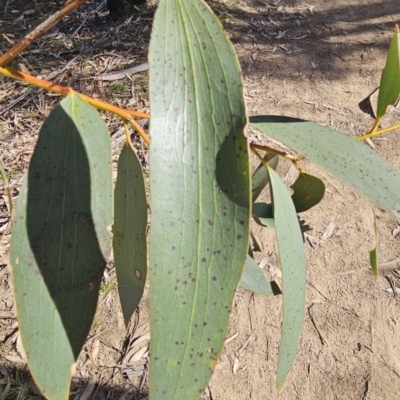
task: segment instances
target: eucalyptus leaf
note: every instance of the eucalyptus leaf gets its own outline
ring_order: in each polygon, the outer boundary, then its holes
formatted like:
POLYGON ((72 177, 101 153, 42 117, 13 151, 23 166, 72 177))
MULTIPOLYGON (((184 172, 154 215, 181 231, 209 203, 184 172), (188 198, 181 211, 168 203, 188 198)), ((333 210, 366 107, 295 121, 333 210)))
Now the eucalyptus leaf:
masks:
POLYGON ((219 21, 205 3, 199 0, 160 0, 155 17, 150 47, 150 103, 152 118, 150 129, 152 143, 150 149, 151 220, 150 239, 150 325, 151 329, 150 386, 150 398, 156 399, 193 400, 198 398, 209 380, 224 344, 233 298, 241 277, 248 248, 251 188, 248 149, 243 132, 246 121, 240 69, 234 50, 219 21))
POLYGON ((100 284, 111 246, 111 237, 108 231, 112 221, 112 184, 111 147, 108 131, 97 110, 82 100, 79 95, 75 94, 66 98, 53 109, 41 128, 36 146, 19 196, 11 245, 11 260, 19 327, 30 370, 36 383, 45 397, 49 399, 68 399, 70 384, 71 368, 77 358, 86 339, 95 314, 100 284))
POLYGON ((372 201, 374 204, 400 218, 400 173, 385 160, 365 144, 360 142, 353 138, 329 128, 316 123, 290 117, 278 116, 259 116, 250 118, 251 125, 266 134, 278 140, 323 168, 336 177, 372 201))
POLYGON ((312 175, 302 171, 296 180, 291 187, 293 190, 292 200, 294 204, 297 213, 303 212, 308 210, 318 204, 322 199, 324 195, 325 191, 325 186, 324 182, 320 179, 312 175))
POLYGON ((255 261, 249 256, 247 256, 243 272, 239 286, 245 289, 254 293, 259 294, 266 296, 272 296, 276 295, 281 294, 281 290, 275 281, 268 282, 265 278, 263 273, 261 269, 255 261))
POLYGON ((296 354, 304 317, 306 280, 306 259, 304 251, 302 234, 295 209, 291 198, 286 187, 280 178, 273 169, 269 169, 271 194, 273 201, 274 216, 276 237, 278 245, 279 255, 282 271, 283 313, 282 334, 278 360, 277 383, 278 388, 281 388, 293 364, 296 354))
POLYGON ((252 215, 255 222, 260 225, 266 227, 270 229, 275 229, 275 224, 273 214, 273 209, 271 205, 266 203, 260 202, 258 203, 254 203, 252 209, 252 215))
POLYGON ((117 276, 120 301, 125 323, 127 325, 142 296, 146 280, 147 270, 147 248, 146 237, 147 215, 147 205, 145 183, 141 164, 134 150, 128 142, 123 148, 118 161, 118 171, 115 192, 113 236, 113 244, 114 260, 117 276))
MULTIPOLYGON (((264 164, 260 162, 252 177, 252 201, 255 202, 258 197, 269 182, 269 174, 264 164)), ((269 166, 275 170, 278 164, 279 158, 276 154, 269 153, 264 156, 264 160, 269 166)))

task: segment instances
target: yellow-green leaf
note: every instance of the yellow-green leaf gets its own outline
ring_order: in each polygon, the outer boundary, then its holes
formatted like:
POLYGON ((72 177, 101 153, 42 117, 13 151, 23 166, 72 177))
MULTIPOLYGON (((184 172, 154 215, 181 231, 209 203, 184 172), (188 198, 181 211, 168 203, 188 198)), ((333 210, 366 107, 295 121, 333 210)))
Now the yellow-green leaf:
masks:
POLYGON ((382 73, 378 97, 377 114, 377 118, 382 118, 386 111, 388 106, 394 104, 399 97, 400 91, 400 50, 399 29, 398 25, 395 25, 395 30, 387 56, 386 63, 382 73))

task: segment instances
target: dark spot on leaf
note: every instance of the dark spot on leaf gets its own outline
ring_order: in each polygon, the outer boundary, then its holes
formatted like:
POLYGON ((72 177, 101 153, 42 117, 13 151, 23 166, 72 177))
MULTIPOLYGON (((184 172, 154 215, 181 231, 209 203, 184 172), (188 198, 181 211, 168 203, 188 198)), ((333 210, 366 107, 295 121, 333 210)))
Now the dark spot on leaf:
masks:
POLYGON ((204 263, 206 262, 206 258, 204 256, 201 261, 204 263))
POLYGON ((217 277, 215 276, 213 276, 212 279, 213 281, 217 281, 217 277))

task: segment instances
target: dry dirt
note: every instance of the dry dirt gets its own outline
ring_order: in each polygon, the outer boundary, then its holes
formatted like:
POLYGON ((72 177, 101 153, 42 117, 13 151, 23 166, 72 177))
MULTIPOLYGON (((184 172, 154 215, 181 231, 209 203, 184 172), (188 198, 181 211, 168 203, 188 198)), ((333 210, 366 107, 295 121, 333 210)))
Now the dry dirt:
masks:
MULTIPOLYGON (((311 229, 305 245, 308 260, 306 317, 296 362, 282 390, 277 392, 275 379, 281 320, 281 297, 267 298, 239 290, 235 299, 228 336, 232 339, 226 345, 215 373, 203 397, 218 400, 247 399, 318 399, 397 399, 400 392, 400 300, 400 274, 399 221, 377 209, 380 274, 376 280, 369 269, 369 251, 374 247, 373 216, 370 203, 325 172, 304 161, 303 168, 323 178, 326 184, 326 195, 322 202, 301 216, 311 229)), ((345 0, 318 1, 314 0, 221 0, 210 2, 227 29, 241 61, 244 77, 247 107, 250 115, 266 113, 299 117, 319 122, 354 136, 367 132, 374 123, 364 101, 377 87, 395 22, 400 22, 400 5, 399 1, 345 0)), ((93 0, 81 14, 77 13, 52 31, 55 35, 40 40, 17 60, 33 73, 45 75, 79 56, 53 81, 105 99, 112 92, 115 104, 147 110, 148 104, 145 73, 119 83, 100 83, 91 79, 97 74, 145 62, 153 9, 142 10, 132 18, 129 24, 107 20, 104 8, 95 17, 91 11, 101 4, 93 0), (90 52, 82 51, 89 44, 94 47, 90 52), (51 46, 45 58, 42 53, 51 46)), ((147 354, 148 334, 137 325, 147 328, 148 310, 146 294, 128 331, 124 328, 117 300, 114 271, 110 263, 104 278, 97 316, 89 339, 78 362, 71 399, 142 399, 147 393, 147 354), (135 367, 126 367, 128 359, 135 367), (142 340, 133 347, 135 338, 142 340)), ((12 104, 27 88, 22 85, 0 78, 0 135, 1 157, 6 167, 15 197, 21 182, 21 173, 27 165, 41 123, 57 99, 37 91, 30 92, 20 103, 12 104)), ((4 189, 0 186, 0 388, 4 390, 11 377, 10 396, 26 384, 23 398, 34 398, 35 390, 24 369, 14 311, 7 254, 10 235, 4 189)), ((0 40, 0 52, 4 52, 27 29, 39 20, 28 16, 21 22, 14 22, 29 6, 22 2, 0 0, 0 31, 8 34, 0 40)), ((255 256, 264 268, 266 276, 280 273, 273 232, 254 226, 254 233, 263 249, 255 256)), ((400 170, 399 131, 371 140, 375 150, 400 170)), ((107 116, 116 155, 119 148, 118 138, 121 132, 117 121, 107 116)), ((391 108, 383 127, 400 120, 400 106, 391 108)), ((289 165, 282 163, 278 169, 289 184, 292 179, 289 165)), ((146 169, 147 157, 142 145, 136 141, 146 169)), ((251 140, 265 141, 260 134, 248 131, 251 140)), ((36 2, 36 15, 44 16, 40 2, 36 2)))

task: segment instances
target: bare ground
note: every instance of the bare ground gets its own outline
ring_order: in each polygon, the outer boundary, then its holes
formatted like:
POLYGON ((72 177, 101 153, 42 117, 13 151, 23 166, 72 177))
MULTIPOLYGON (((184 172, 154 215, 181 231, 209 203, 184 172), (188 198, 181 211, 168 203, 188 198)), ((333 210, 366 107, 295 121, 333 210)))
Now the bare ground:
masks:
MULTIPOLYGON (((210 384, 203 397, 218 400, 243 399, 396 399, 400 390, 400 331, 399 306, 400 276, 399 221, 377 209, 380 273, 376 280, 369 269, 369 251, 374 247, 373 216, 369 202, 317 167, 304 161, 303 168, 323 178, 327 184, 326 198, 317 206, 301 216, 311 228, 305 244, 308 262, 307 312, 296 364, 282 390, 277 392, 275 379, 281 320, 281 298, 266 298, 238 290, 233 309, 227 343, 210 384)), ((221 0, 209 2, 226 27, 238 53, 243 69, 247 107, 250 115, 267 113, 300 117, 319 122, 354 136, 368 132, 373 122, 366 99, 379 84, 379 78, 395 23, 400 21, 399 1, 341 0, 322 1, 286 0, 270 2, 258 0, 221 0)), ((104 83, 92 80, 100 73, 122 69, 145 62, 154 4, 132 16, 131 20, 112 21, 107 18, 104 8, 93 14, 100 2, 88 1, 84 9, 75 13, 26 51, 13 65, 43 76, 70 63, 53 81, 99 98, 112 98, 115 104, 148 111, 146 72, 121 81, 104 83)), ((104 277, 98 311, 90 337, 79 359, 71 399, 140 399, 147 395, 147 383, 148 307, 146 294, 129 329, 125 330, 117 300, 114 271, 111 262, 104 277)), ((0 78, 0 141, 1 155, 16 197, 42 121, 58 99, 20 84, 0 78), (29 93, 17 103, 12 102, 25 93, 29 93)), ((19 343, 7 256, 10 234, 5 193, 0 185, 0 389, 6 389, 9 381, 9 398, 24 390, 22 398, 35 398, 36 391, 24 369, 23 355, 19 343)), ((0 39, 0 52, 4 51, 27 30, 36 25, 51 10, 39 2, 35 2, 35 13, 21 18, 22 12, 32 8, 31 3, 0 1, 0 29, 4 35, 0 39)), ((254 232, 263 250, 256 255, 267 275, 280 275, 273 232, 254 226, 254 232)), ((400 169, 398 131, 372 140, 375 150, 400 169)), ((118 153, 122 132, 116 118, 105 116, 112 135, 115 158, 118 153)), ((391 108, 383 127, 400 120, 400 106, 391 108)), ((291 183, 290 166, 282 163, 278 170, 291 183)), ((140 141, 136 140, 138 150, 147 170, 147 155, 140 141)), ((248 130, 249 137, 260 142, 265 140, 259 133, 248 130)))

